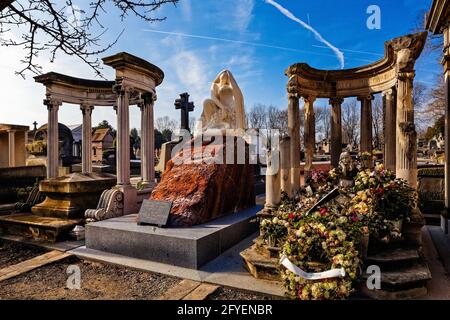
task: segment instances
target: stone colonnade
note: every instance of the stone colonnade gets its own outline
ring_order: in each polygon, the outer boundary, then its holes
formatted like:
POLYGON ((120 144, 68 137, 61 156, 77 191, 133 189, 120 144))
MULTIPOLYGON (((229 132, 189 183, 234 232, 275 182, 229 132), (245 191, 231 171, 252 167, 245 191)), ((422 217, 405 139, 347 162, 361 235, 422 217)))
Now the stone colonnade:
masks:
POLYGON ((130 105, 137 105, 141 112, 141 137, 142 141, 141 164, 141 180, 144 187, 153 185, 155 181, 154 160, 154 129, 153 108, 156 97, 155 87, 163 81, 164 73, 159 68, 142 59, 123 52, 103 59, 104 64, 113 67, 116 71, 116 81, 103 81, 80 79, 52 72, 35 77, 36 82, 46 85, 46 98, 44 102, 48 109, 47 178, 49 179, 58 177, 59 160, 58 113, 59 107, 64 103, 76 104, 80 106, 83 117, 82 166, 82 173, 88 175, 92 172, 92 112, 95 107, 114 107, 117 114, 116 160, 117 164, 117 185, 124 194, 124 214, 136 211, 136 189, 130 184, 130 138, 129 109, 130 105))
MULTIPOLYGON (((412 94, 414 74, 414 65, 422 50, 426 39, 426 33, 419 33, 396 38, 385 43, 385 55, 383 59, 370 65, 355 69, 339 70, 321 70, 315 69, 304 63, 293 64, 285 73, 289 78, 287 87, 288 97, 288 125, 290 142, 289 153, 290 164, 282 154, 286 152, 286 148, 281 148, 282 166, 282 177, 290 176, 289 184, 285 183, 281 190, 272 190, 270 199, 278 199, 278 193, 285 191, 294 196, 300 188, 300 154, 301 150, 300 123, 300 98, 304 100, 305 121, 304 126, 305 171, 305 176, 313 170, 313 159, 315 147, 315 126, 314 101, 318 98, 328 98, 330 106, 331 142, 330 154, 332 167, 337 167, 342 149, 342 121, 341 108, 344 98, 355 97, 360 101, 361 115, 360 152, 372 152, 372 102, 374 95, 379 93, 383 94, 384 130, 385 141, 384 148, 384 161, 385 167, 396 172, 398 177, 407 180, 412 187, 417 187, 417 138, 414 122, 414 112, 412 102, 412 94)), ((269 207, 273 207, 277 203, 270 203, 269 207)), ((270 183, 274 180, 268 176, 270 183)), ((287 181, 282 178, 282 183, 287 181)))
POLYGON ((0 156, 0 167, 7 167, 24 166, 26 162, 26 150, 24 147, 27 141, 27 132, 30 128, 26 126, 10 124, 0 124, 0 149, 2 153, 0 156))

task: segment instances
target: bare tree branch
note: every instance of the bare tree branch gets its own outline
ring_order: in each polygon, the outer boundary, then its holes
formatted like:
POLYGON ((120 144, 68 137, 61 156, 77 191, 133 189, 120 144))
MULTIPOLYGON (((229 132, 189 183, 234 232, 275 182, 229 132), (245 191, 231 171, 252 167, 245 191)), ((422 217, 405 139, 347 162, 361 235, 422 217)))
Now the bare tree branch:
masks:
POLYGON ((119 9, 121 21, 131 14, 147 22, 160 22, 166 17, 154 17, 153 13, 163 5, 168 4, 176 5, 179 0, 93 0, 86 10, 82 10, 71 0, 54 2, 50 0, 1 0, 0 5, 0 45, 22 47, 27 51, 22 61, 24 68, 16 73, 24 77, 27 71, 37 74, 41 73, 41 68, 36 60, 40 52, 49 52, 52 63, 59 52, 77 57, 92 68, 97 75, 101 76, 101 66, 98 55, 106 51, 116 44, 123 32, 120 32, 114 40, 104 45, 101 44, 101 39, 107 30, 101 22, 101 14, 106 13, 105 6, 109 2, 119 9), (13 39, 9 33, 13 27, 22 29, 21 40, 13 39), (92 33, 93 29, 96 33, 92 33))

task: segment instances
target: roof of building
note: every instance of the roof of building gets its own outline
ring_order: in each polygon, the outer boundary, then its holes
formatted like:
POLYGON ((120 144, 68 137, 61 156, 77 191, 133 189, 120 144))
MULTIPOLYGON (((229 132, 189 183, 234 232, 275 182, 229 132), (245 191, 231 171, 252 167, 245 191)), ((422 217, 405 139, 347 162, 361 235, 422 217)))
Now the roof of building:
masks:
POLYGON ((111 134, 111 130, 108 128, 99 128, 97 129, 96 129, 92 137, 92 141, 95 142, 99 142, 103 141, 108 134, 111 134))
POLYGON ((18 125, 12 124, 0 124, 0 131, 27 131, 29 130, 29 126, 18 125))

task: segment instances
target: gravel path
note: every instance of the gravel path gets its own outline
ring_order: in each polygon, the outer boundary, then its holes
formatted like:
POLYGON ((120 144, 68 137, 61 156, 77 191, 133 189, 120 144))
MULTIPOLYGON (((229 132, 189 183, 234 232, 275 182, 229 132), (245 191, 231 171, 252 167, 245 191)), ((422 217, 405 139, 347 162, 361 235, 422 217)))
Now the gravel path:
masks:
POLYGON ((24 245, 19 243, 7 241, 0 239, 0 269, 13 265, 32 258, 45 253, 48 250, 41 248, 32 246, 24 245))
POLYGON ((236 289, 220 287, 220 288, 216 290, 213 294, 208 297, 208 300, 269 300, 273 299, 272 297, 260 294, 240 291, 236 290, 236 289))
MULTIPOLYGON (((41 267, 16 277, 0 282, 0 299, 22 299, 71 300, 146 300, 155 299, 179 283, 180 279, 154 273, 138 271, 123 267, 82 260, 73 255, 61 261, 41 267), (70 265, 75 265, 79 267, 81 272, 81 290, 69 290, 66 284, 68 277, 67 270, 70 265)), ((2 241, 0 245, 0 264, 11 265, 29 259, 46 252, 46 250, 35 247, 30 247, 17 243, 2 241)), ((221 287, 208 298, 212 300, 263 300, 270 299, 270 297, 221 287)))
POLYGON ((146 300, 154 298, 160 295, 168 289, 178 283, 178 279, 173 278, 150 273, 146 273, 115 266, 86 261, 81 260, 75 257, 70 257, 59 262, 36 269, 17 277, 2 282, 0 293, 0 299, 33 299, 92 300, 97 299, 112 300, 146 300), (70 265, 75 265, 79 267, 81 272, 81 290, 67 288, 66 283, 68 278, 67 269, 70 265))

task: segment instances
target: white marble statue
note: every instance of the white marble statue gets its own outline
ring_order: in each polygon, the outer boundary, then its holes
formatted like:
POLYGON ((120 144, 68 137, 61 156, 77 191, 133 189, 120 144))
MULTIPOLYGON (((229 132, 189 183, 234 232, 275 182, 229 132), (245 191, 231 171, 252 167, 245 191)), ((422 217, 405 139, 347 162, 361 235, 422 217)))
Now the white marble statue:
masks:
POLYGON ((201 116, 201 130, 204 131, 210 129, 245 129, 245 116, 243 95, 231 72, 227 70, 223 70, 213 82, 211 88, 211 98, 204 101, 203 112, 201 116))

